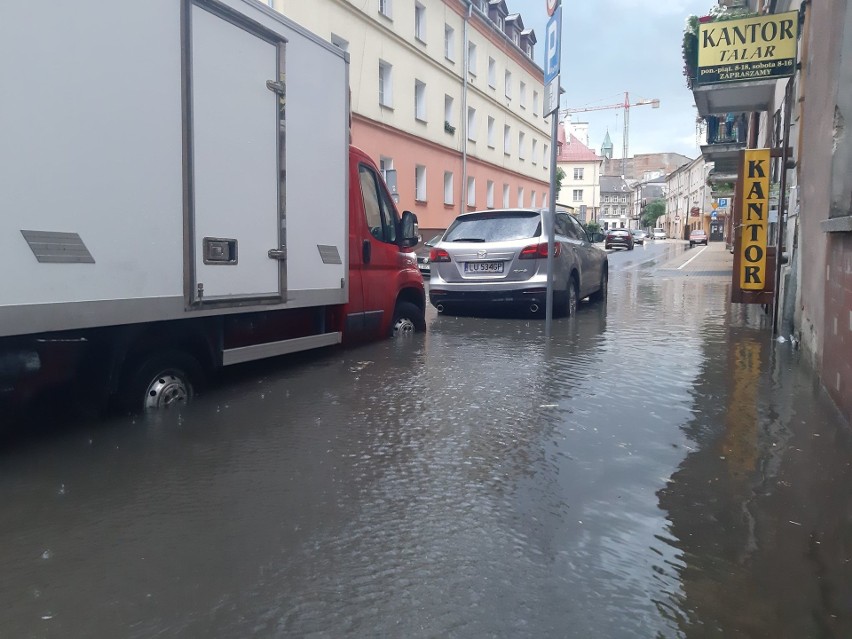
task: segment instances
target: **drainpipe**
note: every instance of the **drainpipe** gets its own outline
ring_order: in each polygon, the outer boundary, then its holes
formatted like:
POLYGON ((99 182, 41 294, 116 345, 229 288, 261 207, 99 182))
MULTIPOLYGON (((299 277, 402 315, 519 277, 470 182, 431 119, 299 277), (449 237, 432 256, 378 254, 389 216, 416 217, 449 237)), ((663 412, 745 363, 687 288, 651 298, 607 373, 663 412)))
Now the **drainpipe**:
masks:
POLYGON ((464 213, 466 209, 467 181, 467 107, 468 85, 469 51, 469 21, 472 15, 473 6, 471 0, 462 0, 467 6, 467 11, 464 18, 463 39, 463 58, 462 81, 462 103, 460 121, 462 160, 462 178, 460 188, 461 193, 459 213, 464 213))

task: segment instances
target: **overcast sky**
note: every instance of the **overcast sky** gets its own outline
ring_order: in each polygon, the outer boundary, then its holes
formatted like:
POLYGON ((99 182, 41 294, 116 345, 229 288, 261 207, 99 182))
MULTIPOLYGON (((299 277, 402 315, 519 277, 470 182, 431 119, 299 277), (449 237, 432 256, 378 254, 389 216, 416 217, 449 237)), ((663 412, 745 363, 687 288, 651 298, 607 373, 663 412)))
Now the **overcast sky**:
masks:
MULTIPOLYGON (((660 99, 660 109, 640 105, 630 109, 629 132, 629 153, 677 152, 693 158, 700 154, 696 141, 694 100, 685 83, 681 50, 682 33, 686 18, 691 14, 706 15, 716 0, 562 0, 562 43, 561 84, 563 91, 560 108, 616 104, 624 103, 624 91, 629 92, 631 104, 641 99, 660 99)), ((589 122, 590 146, 598 152, 608 129, 614 146, 614 157, 621 157, 623 140, 623 108, 573 114, 573 121, 589 122)), ((546 0, 506 0, 509 13, 521 13, 526 28, 534 28, 537 39, 535 61, 543 68, 545 30, 547 22, 546 0)))

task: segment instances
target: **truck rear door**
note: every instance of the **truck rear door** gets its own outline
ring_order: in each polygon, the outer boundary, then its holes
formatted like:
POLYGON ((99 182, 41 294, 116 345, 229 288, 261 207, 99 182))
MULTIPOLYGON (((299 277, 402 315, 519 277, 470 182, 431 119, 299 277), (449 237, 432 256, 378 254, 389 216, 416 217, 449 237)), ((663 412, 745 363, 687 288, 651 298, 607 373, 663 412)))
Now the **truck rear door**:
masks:
POLYGON ((229 15, 192 3, 189 10, 190 70, 188 78, 187 150, 191 158, 187 169, 189 221, 188 296, 192 303, 243 303, 247 300, 283 301, 286 296, 286 275, 283 249, 284 237, 281 176, 283 172, 283 95, 284 43, 270 33, 243 21, 238 26, 229 15))

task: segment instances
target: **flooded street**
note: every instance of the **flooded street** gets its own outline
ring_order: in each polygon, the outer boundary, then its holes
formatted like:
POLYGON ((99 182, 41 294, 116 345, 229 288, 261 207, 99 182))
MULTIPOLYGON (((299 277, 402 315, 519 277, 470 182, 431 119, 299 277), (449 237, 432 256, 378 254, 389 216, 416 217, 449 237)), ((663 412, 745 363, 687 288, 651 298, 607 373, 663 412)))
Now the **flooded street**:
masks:
POLYGON ((0 589, 0 637, 852 637, 852 436, 789 342, 771 341, 762 309, 729 304, 730 273, 676 269, 685 247, 677 243, 651 243, 632 252, 611 254, 610 298, 606 305, 581 304, 577 317, 554 320, 552 342, 544 342, 544 321, 522 317, 456 317, 427 312, 428 332, 413 339, 310 354, 230 371, 216 387, 177 414, 77 424, 13 442, 0 452, 0 589))

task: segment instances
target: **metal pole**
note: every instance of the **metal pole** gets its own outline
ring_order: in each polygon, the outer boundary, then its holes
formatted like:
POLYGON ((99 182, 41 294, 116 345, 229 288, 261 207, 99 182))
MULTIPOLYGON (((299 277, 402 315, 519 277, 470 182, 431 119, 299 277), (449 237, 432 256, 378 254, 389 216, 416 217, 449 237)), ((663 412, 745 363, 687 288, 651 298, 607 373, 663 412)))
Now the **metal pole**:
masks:
MULTIPOLYGON (((556 187, 558 128, 558 109, 552 113, 551 134, 550 165, 550 190, 548 215, 545 217, 548 247, 547 256, 547 277, 545 323, 545 336, 549 338, 551 334, 552 324, 554 255, 555 246, 554 229, 555 216, 556 187)), ((558 78, 555 85, 558 97, 560 80, 558 78)))
POLYGON ((785 108, 782 133, 781 174, 780 172, 779 199, 777 209, 777 230, 775 258, 772 335, 777 335, 779 331, 780 294, 780 289, 784 234, 785 227, 784 218, 787 212, 786 201, 787 171, 787 164, 789 157, 791 114, 793 106, 793 86, 794 80, 792 77, 788 82, 786 87, 784 103, 785 108))

